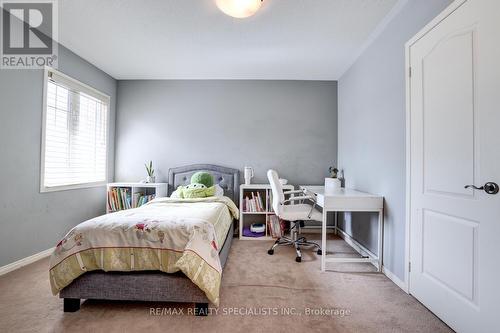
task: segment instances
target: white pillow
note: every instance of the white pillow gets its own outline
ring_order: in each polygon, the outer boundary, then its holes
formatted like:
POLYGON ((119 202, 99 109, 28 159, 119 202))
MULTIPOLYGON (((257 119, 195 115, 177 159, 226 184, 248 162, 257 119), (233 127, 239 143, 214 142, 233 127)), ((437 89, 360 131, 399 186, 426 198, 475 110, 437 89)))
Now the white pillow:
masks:
POLYGON ((222 187, 218 184, 216 184, 215 187, 215 196, 220 197, 224 196, 224 191, 222 187))
POLYGON ((176 189, 170 196, 170 198, 180 198, 180 194, 178 193, 180 193, 179 189, 176 189))

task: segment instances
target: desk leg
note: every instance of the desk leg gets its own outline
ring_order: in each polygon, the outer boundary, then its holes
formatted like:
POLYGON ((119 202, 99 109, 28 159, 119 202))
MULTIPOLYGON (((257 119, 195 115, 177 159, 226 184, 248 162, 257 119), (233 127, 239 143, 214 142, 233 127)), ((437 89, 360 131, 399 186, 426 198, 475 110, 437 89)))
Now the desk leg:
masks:
POLYGON ((338 235, 338 212, 333 213, 335 214, 334 218, 335 218, 334 234, 337 235, 338 235))
POLYGON ((326 268, 325 265, 326 254, 327 250, 326 240, 326 236, 327 228, 326 230, 327 222, 327 213, 328 213, 326 209, 323 209, 322 224, 322 244, 321 249, 322 247, 321 264, 321 271, 324 272, 326 268))
POLYGON ((378 258, 378 271, 382 273, 383 253, 383 228, 384 214, 383 209, 382 209, 378 211, 379 218, 378 221, 378 254, 377 252, 378 258))

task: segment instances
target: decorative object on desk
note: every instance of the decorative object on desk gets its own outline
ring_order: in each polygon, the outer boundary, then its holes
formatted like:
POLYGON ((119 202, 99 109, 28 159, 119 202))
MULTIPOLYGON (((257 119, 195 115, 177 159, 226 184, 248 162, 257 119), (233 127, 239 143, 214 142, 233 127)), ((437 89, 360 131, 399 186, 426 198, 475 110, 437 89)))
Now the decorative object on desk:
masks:
POLYGON ((341 169, 338 174, 338 177, 337 177, 340 181, 342 189, 343 188, 345 188, 345 182, 344 171, 345 170, 341 169))
POLYGON ((148 175, 146 179, 146 183, 154 183, 155 181, 154 169, 153 168, 152 161, 148 161, 150 162, 145 164, 146 170, 148 175))
POLYGON ((250 231, 254 233, 264 233, 265 231, 265 224, 261 223, 252 223, 250 227, 250 231))
POLYGON ((247 167, 247 165, 244 169, 244 173, 245 185, 250 185, 251 183, 251 178, 255 177, 254 176, 254 171, 252 167, 247 167))
POLYGON ((338 178, 337 175, 339 171, 336 167, 330 166, 329 169, 330 177, 333 178, 338 178))
POLYGON ((287 179, 280 178, 279 181, 282 185, 287 185, 288 181, 287 179))
POLYGON ((330 165, 329 170, 331 177, 329 177, 325 178, 325 192, 328 193, 332 193, 340 189, 341 187, 341 181, 337 178, 338 170, 336 167, 331 166, 330 165))

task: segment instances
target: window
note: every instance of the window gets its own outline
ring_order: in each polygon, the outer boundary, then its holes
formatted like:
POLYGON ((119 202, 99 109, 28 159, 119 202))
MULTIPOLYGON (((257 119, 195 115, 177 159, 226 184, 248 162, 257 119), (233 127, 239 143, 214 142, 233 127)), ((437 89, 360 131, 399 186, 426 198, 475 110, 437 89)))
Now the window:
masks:
POLYGON ((108 118, 110 98, 94 89, 52 69, 46 69, 46 82, 43 124, 41 175, 41 188, 42 192, 100 185, 105 183, 107 175, 108 118))

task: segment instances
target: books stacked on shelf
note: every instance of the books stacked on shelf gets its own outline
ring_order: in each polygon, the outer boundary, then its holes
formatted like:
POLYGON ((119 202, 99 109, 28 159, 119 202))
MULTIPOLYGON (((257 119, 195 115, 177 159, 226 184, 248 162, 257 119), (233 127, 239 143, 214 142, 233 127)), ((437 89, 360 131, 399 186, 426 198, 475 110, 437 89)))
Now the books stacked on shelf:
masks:
POLYGON ((134 202, 133 200, 134 206, 132 207, 139 207, 152 200, 155 198, 155 195, 145 195, 142 193, 135 193, 134 196, 134 202))
POLYGON ((283 236, 285 232, 285 225, 284 221, 279 218, 278 216, 274 215, 270 215, 267 221, 267 225, 269 232, 273 238, 279 238, 283 236))
POLYGON ((110 211, 116 211, 138 207, 139 207, 152 200, 156 196, 152 195, 146 195, 143 193, 137 193, 131 194, 131 188, 113 188, 108 191, 107 197, 108 209, 110 211))
POLYGON ((251 192, 250 194, 245 197, 243 204, 243 211, 246 212, 265 212, 265 207, 263 203, 263 199, 261 193, 259 192, 251 192))
POLYGON ((111 211, 117 211, 130 208, 132 204, 131 199, 130 188, 114 188, 108 191, 108 209, 111 211))

